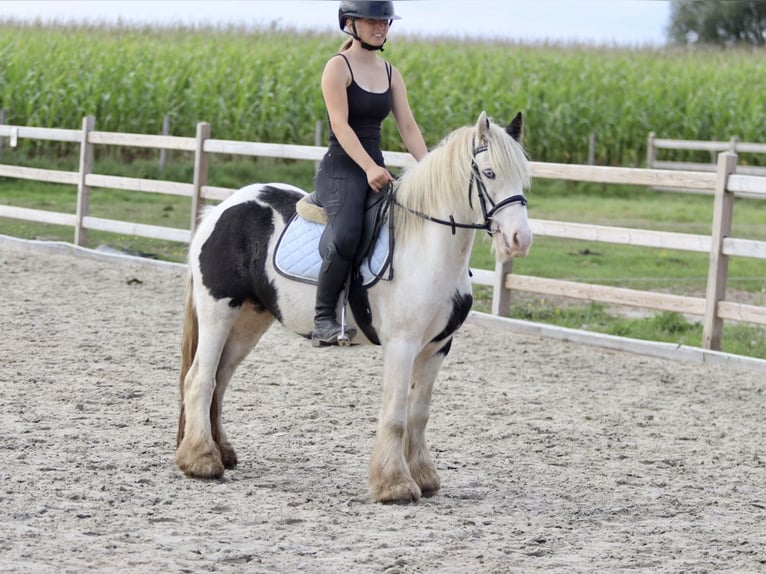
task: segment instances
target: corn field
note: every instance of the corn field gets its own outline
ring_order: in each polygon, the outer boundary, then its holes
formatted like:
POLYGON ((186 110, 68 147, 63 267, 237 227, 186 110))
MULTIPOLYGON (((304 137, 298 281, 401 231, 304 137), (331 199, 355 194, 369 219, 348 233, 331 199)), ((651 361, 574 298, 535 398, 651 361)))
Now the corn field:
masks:
MULTIPOLYGON (((727 140, 734 134, 742 141, 760 142, 766 139, 766 53, 762 50, 639 49, 448 40, 398 36, 393 32, 384 54, 401 71, 407 83, 410 102, 429 146, 457 127, 473 122, 482 109, 500 123, 522 109, 526 117, 525 143, 533 160, 586 163, 589 135, 595 134, 595 162, 604 165, 642 165, 648 132, 655 131, 662 138, 727 140)), ((315 124, 326 116, 318 83, 324 63, 339 47, 344 37, 269 30, 256 31, 237 28, 174 28, 38 25, 0 22, 0 105, 9 124, 78 129, 84 115, 96 115, 98 130, 159 134, 164 116, 169 115, 172 135, 193 136, 197 121, 209 121, 215 138, 313 145, 315 124)), ((392 119, 384 123, 384 149, 403 150, 392 119)), ((34 152, 55 150, 54 144, 22 144, 36 146, 34 152)), ((740 162, 764 165, 766 160, 754 156, 740 162)), ((687 151, 686 160, 700 159, 687 151)))

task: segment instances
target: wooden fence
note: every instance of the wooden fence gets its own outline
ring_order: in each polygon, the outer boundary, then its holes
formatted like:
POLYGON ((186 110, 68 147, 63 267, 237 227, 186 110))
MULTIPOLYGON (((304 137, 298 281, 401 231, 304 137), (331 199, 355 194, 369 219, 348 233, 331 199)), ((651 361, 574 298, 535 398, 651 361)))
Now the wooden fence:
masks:
MULTIPOLYGON (((766 154, 766 144, 741 142, 736 136, 727 141, 674 140, 657 138, 655 132, 650 132, 647 142, 647 156, 646 167, 650 169, 660 169, 694 171, 704 171, 713 172, 717 171, 717 157, 720 152, 729 152, 735 154, 747 153, 756 154, 766 154), (658 150, 670 150, 695 151, 710 151, 711 163, 668 161, 657 160, 658 150)), ((736 174, 766 176, 766 167, 738 165, 736 169, 736 174)))
MULTIPOLYGON (((202 203, 205 199, 222 200, 234 190, 207 185, 208 165, 211 153, 318 161, 324 153, 324 147, 274 144, 211 139, 209 123, 198 123, 195 138, 104 132, 96 131, 94 117, 85 117, 80 130, 74 130, 0 125, 0 137, 8 138, 12 147, 19 138, 72 142, 80 145, 79 170, 75 172, 30 168, 0 164, 0 176, 76 185, 78 190, 76 213, 70 214, 0 205, 0 216, 74 227, 74 244, 84 246, 89 229, 188 243, 195 228, 202 203), (97 187, 192 197, 189 229, 180 229, 92 217, 88 213, 91 187, 97 187), (194 152, 194 174, 192 183, 184 183, 93 174, 94 147, 99 145, 127 146, 194 152)), ((532 162, 532 174, 534 178, 689 189, 714 194, 714 216, 710 235, 697 235, 532 219, 531 224, 535 235, 578 240, 687 251, 710 254, 706 297, 700 298, 512 274, 512 261, 498 266, 495 270, 473 270, 473 283, 493 287, 492 314, 507 317, 511 291, 515 290, 700 316, 703 322, 703 349, 720 350, 725 319, 766 325, 766 307, 725 300, 729 257, 766 258, 766 242, 730 237, 735 196, 766 198, 766 178, 735 173, 737 156, 730 152, 719 153, 715 172, 593 166, 532 162)), ((384 152, 385 161, 391 167, 403 167, 414 161, 408 153, 384 152)))

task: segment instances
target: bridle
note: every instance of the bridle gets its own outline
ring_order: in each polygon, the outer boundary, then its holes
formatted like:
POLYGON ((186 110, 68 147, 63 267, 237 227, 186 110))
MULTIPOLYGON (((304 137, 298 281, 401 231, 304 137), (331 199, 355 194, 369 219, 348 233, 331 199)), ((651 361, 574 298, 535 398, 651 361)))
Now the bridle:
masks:
MULTIPOLYGON (((400 207, 421 218, 443 225, 449 226, 452 231, 452 235, 456 235, 456 229, 483 229, 487 231, 488 235, 493 236, 498 230, 492 226, 492 219, 498 212, 512 204, 519 203, 523 206, 527 206, 528 202, 524 195, 518 194, 505 198, 496 204, 487 192, 482 173, 476 161, 477 155, 488 151, 488 146, 484 145, 477 148, 473 142, 472 146, 471 173, 468 190, 468 199, 469 205, 473 210, 473 190, 475 186, 484 219, 484 223, 460 223, 455 221, 453 216, 449 215, 449 220, 440 219, 421 212, 404 205, 397 201, 394 189, 392 193, 394 203, 400 207), (487 205, 491 206, 488 210, 487 205)), ((494 179, 494 174, 486 176, 494 179)))

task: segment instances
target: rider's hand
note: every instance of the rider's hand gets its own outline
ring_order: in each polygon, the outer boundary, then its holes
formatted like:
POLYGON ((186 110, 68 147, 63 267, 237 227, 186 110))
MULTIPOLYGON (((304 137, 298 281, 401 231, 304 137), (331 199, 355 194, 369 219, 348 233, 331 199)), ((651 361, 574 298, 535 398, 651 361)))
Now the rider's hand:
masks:
POLYGON ((366 173, 369 186, 375 191, 378 192, 384 188, 393 178, 389 171, 385 168, 377 165, 368 170, 366 173))

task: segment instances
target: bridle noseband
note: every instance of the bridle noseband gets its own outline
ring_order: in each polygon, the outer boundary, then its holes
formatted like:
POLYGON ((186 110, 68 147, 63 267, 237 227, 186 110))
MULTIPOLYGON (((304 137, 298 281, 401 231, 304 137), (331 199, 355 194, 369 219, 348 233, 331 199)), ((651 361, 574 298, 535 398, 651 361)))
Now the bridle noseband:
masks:
POLYGON ((449 221, 433 217, 403 205, 393 198, 394 203, 413 214, 426 220, 450 227, 454 236, 457 228, 468 229, 483 229, 487 231, 488 235, 493 236, 497 230, 492 228, 492 219, 499 211, 512 204, 519 203, 523 206, 527 206, 528 202, 524 195, 518 194, 505 198, 496 204, 487 192, 483 177, 475 158, 479 153, 488 152, 488 146, 475 147, 475 141, 472 145, 471 172, 468 190, 468 198, 469 206, 473 209, 472 195, 475 186, 484 219, 484 223, 460 223, 455 221, 453 216, 449 215, 449 221), (488 211, 487 203, 491 206, 488 211))

